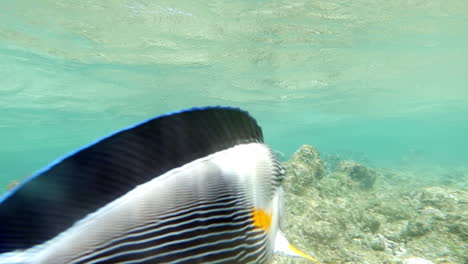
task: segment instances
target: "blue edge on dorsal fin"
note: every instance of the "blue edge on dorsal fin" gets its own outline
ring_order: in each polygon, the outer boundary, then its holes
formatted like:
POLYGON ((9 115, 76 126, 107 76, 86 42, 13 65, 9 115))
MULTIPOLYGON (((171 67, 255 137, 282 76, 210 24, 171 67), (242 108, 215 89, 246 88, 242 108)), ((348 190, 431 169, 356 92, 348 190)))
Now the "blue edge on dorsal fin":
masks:
POLYGON ((122 129, 57 159, 33 175, 0 198, 0 253, 26 249, 49 240, 75 223, 75 222, 140 185, 172 169, 215 152, 240 144, 256 142, 263 143, 263 137, 261 129, 253 118, 246 112, 238 108, 217 106, 189 109, 168 113, 122 129), (71 205, 80 203, 79 207, 71 205))
POLYGON ((56 159, 29 177, 25 180, 21 182, 12 189, 10 190, 0 198, 0 207, 4 200, 8 199, 15 192, 34 178, 39 176, 61 162, 66 159, 73 156, 79 152, 95 145, 113 136, 122 132, 127 131, 139 126, 160 118, 166 117, 178 114, 182 114, 186 112, 197 111, 202 111, 208 109, 228 109, 237 110, 245 113, 249 116, 248 112, 247 112, 239 108, 232 107, 214 106, 208 107, 194 107, 187 109, 180 110, 171 112, 152 118, 146 120, 129 126, 111 133, 108 135, 100 138, 84 146, 70 152, 56 159))

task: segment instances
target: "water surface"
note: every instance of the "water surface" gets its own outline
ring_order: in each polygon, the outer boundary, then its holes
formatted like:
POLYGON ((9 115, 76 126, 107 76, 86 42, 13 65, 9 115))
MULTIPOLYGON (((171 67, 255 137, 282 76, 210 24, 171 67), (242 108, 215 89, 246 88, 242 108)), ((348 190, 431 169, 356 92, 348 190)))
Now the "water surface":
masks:
POLYGON ((213 105, 229 105, 241 107, 251 112, 263 127, 267 142, 287 157, 302 144, 313 144, 323 153, 336 153, 362 159, 377 166, 395 166, 417 162, 425 166, 466 166, 468 159, 468 6, 467 0, 347 1, 342 0, 322 1, 291 0, 255 1, 165 1, 135 0, 79 1, 60 0, 36 1, 17 0, 0 2, 0 185, 27 176, 57 157, 115 130, 166 112, 194 106, 213 105))

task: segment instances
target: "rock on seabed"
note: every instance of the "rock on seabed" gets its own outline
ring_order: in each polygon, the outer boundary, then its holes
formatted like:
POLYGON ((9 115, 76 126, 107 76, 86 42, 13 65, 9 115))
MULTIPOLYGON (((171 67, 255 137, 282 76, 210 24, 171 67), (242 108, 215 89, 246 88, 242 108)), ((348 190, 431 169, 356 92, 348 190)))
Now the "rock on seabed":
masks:
POLYGON ((323 177, 324 173, 324 165, 322 161, 318 152, 315 147, 307 145, 302 145, 293 155, 290 160, 285 163, 285 168, 287 172, 287 177, 285 183, 285 188, 288 192, 300 195, 300 194, 304 194, 308 191, 323 177))

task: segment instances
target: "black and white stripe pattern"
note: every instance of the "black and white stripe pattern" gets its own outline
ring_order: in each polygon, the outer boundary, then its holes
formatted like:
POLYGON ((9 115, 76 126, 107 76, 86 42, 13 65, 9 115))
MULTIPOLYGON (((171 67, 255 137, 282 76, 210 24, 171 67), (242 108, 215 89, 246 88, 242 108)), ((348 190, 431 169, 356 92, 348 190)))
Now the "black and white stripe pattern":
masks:
POLYGON ((106 244, 90 253, 75 259, 71 263, 78 264, 119 263, 222 263, 238 263, 241 259, 247 263, 260 263, 261 257, 266 255, 266 233, 254 227, 252 221, 252 209, 247 208, 239 201, 238 197, 221 197, 210 204, 202 204, 174 215, 166 217, 160 221, 134 229, 110 243, 106 244))
POLYGON ((229 263, 233 264, 248 263, 267 263, 272 256, 273 250, 272 243, 276 226, 273 222, 271 230, 267 230, 254 225, 253 211, 259 208, 268 212, 277 212, 277 205, 272 201, 277 192, 283 176, 282 166, 273 157, 269 148, 262 144, 252 143, 238 146, 218 152, 170 171, 137 188, 76 223, 73 227, 46 243, 30 250, 35 259, 33 263, 48 264, 149 263, 193 264, 200 263, 229 263))

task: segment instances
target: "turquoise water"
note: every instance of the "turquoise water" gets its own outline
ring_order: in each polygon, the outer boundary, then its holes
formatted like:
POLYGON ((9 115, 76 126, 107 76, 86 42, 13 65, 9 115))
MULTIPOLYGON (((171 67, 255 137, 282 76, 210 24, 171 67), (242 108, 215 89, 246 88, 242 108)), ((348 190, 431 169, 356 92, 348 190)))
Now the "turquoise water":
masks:
POLYGON ((35 1, 17 0, 0 2, 0 185, 25 177, 59 156, 121 128, 166 112, 194 106, 213 105, 238 106, 251 112, 263 127, 267 142, 287 158, 302 144, 313 144, 324 154, 333 153, 364 160, 376 166, 399 166, 414 163, 423 166, 461 167, 468 163, 468 0, 364 1, 198 1, 134 1, 130 0, 100 1, 35 1))

